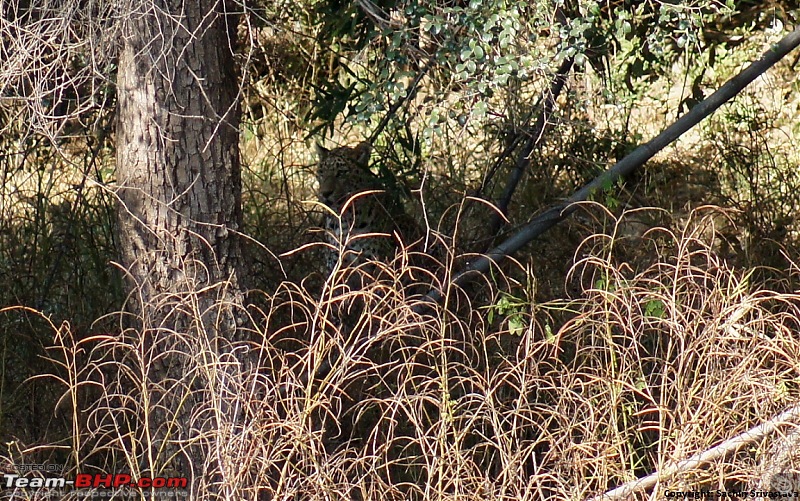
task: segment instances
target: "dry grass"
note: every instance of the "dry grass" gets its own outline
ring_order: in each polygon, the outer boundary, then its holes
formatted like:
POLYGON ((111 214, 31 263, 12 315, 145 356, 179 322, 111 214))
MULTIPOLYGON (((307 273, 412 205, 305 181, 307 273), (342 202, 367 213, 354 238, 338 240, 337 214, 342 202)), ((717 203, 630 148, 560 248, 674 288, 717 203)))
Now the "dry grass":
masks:
MULTIPOLYGON (((503 280, 493 291, 489 309, 467 304, 464 291, 448 290, 448 305, 421 315, 417 289, 408 283, 407 258, 380 268, 380 276, 355 292, 346 289, 357 269, 339 270, 325 285, 321 296, 289 281, 262 297, 250 311, 255 326, 254 343, 235 345, 209 337, 198 321, 181 334, 152 325, 77 341, 53 325, 67 377, 63 378, 64 406, 73 409, 74 434, 69 465, 77 471, 131 472, 135 475, 194 475, 191 499, 497 499, 583 499, 665 467, 734 436, 791 406, 798 393, 800 295, 754 289, 746 273, 732 269, 712 249, 717 212, 709 208, 698 211, 679 229, 659 228, 639 237, 598 234, 584 240, 569 278, 583 285, 576 299, 535 304, 530 282, 503 280), (634 246, 644 251, 636 269, 618 259, 617 250, 634 246), (163 364, 177 364, 178 371, 164 369, 163 364)), ((663 480, 655 489, 743 488, 755 481, 758 444, 710 464, 663 480)), ((24 462, 25 454, 8 450, 6 461, 24 462)), ((513 275, 534 279, 520 270, 513 275)))

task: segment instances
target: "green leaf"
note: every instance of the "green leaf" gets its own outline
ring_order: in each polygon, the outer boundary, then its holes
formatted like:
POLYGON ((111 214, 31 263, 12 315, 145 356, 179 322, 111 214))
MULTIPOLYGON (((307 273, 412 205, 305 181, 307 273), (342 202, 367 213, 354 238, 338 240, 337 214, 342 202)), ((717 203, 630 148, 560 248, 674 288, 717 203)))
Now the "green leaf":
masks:
POLYGON ((516 315, 510 316, 508 320, 509 330, 510 334, 519 336, 523 334, 526 328, 525 322, 523 320, 521 315, 517 314, 516 315))
POLYGON ((665 307, 664 303, 660 300, 649 300, 645 305, 645 316, 649 317, 664 318, 665 314, 665 307))
POLYGON ((488 109, 488 104, 484 101, 479 101, 473 109, 473 116, 476 118, 482 118, 486 116, 488 109))
POLYGON ((549 324, 545 324, 544 331, 545 329, 545 338, 547 342, 551 343, 555 342, 556 338, 551 326, 549 324))

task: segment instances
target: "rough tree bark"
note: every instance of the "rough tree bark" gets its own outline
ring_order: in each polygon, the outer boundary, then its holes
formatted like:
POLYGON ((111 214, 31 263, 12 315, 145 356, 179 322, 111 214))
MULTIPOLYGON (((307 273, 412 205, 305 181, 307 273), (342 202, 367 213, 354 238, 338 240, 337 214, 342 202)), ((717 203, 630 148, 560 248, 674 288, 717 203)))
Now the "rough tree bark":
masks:
POLYGON ((236 235, 241 223, 241 189, 238 129, 240 117, 234 56, 234 46, 237 17, 227 13, 225 0, 144 0, 126 22, 126 36, 119 62, 118 83, 117 169, 119 184, 119 232, 123 263, 135 293, 133 310, 142 315, 142 304, 156 324, 173 314, 172 310, 188 296, 196 300, 194 311, 202 313, 203 327, 229 337, 234 333, 237 311, 242 302, 243 261, 240 242, 236 235), (220 310, 220 303, 232 306, 220 310))
POLYGON ((118 73, 117 161, 120 247, 131 293, 128 308, 134 318, 131 340, 124 343, 143 354, 127 358, 132 367, 130 393, 137 402, 141 425, 131 430, 141 444, 138 469, 145 474, 188 476, 191 496, 227 489, 221 481, 229 465, 216 454, 216 437, 242 419, 231 403, 237 396, 235 364, 229 363, 229 342, 239 339, 244 316, 242 279, 244 265, 238 231, 241 225, 241 188, 238 127, 240 118, 237 74, 234 66, 235 39, 238 17, 229 13, 227 0, 135 0, 125 19, 125 35, 118 73))

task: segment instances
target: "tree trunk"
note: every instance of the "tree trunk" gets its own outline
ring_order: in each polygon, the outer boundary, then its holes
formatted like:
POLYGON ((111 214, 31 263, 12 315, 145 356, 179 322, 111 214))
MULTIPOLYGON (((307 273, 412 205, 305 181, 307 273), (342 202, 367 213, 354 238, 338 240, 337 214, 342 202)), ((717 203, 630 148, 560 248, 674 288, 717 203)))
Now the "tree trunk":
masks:
POLYGON ((198 300, 191 313, 201 313, 204 327, 229 337, 235 332, 236 306, 242 303, 241 282, 243 261, 237 232, 241 225, 241 188, 238 131, 239 122, 238 85, 233 53, 237 16, 227 15, 223 0, 170 0, 159 2, 162 11, 155 10, 149 2, 144 3, 151 12, 129 16, 124 47, 119 61, 118 86, 117 170, 119 183, 119 229, 122 260, 136 296, 133 309, 140 314, 144 303, 151 322, 170 316, 177 305, 189 297, 198 300), (218 304, 230 305, 221 316, 218 304))
POLYGON ((208 492, 226 488, 220 482, 228 463, 217 448, 225 446, 224 433, 242 419, 229 403, 238 396, 236 366, 227 355, 229 342, 237 339, 244 316, 242 279, 244 262, 238 232, 241 226, 238 80, 234 62, 235 39, 238 17, 230 14, 225 0, 141 0, 127 14, 124 45, 119 59, 118 90, 117 163, 119 210, 119 242, 130 289, 128 317, 134 319, 119 346, 128 350, 120 362, 130 366, 124 377, 139 420, 131 423, 130 436, 141 444, 134 459, 141 474, 189 477, 192 498, 206 498, 208 492))

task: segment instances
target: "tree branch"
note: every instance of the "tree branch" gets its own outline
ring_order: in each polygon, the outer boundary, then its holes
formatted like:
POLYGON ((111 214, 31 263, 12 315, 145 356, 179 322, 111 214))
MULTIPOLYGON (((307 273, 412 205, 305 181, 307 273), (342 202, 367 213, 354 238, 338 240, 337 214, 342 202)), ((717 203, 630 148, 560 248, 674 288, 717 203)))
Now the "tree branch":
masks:
MULTIPOLYGON (((487 272, 493 264, 500 262, 572 214, 576 209, 576 203, 586 201, 590 196, 608 186, 613 186, 619 179, 629 175, 660 151, 715 111, 798 46, 800 42, 800 26, 770 49, 758 60, 727 82, 719 89, 704 100, 649 142, 642 145, 565 200, 552 206, 541 214, 535 217, 514 235, 498 246, 479 257, 451 280, 450 285, 461 285, 487 272)), ((428 302, 438 303, 444 298, 441 290, 433 289, 423 298, 428 302)), ((423 311, 426 306, 422 305, 417 308, 423 311)))
POLYGON ((744 445, 752 444, 760 441, 777 430, 780 426, 797 421, 800 417, 800 406, 795 406, 768 421, 750 429, 712 448, 673 465, 668 466, 659 472, 655 472, 643 478, 625 484, 603 494, 589 499, 588 501, 610 501, 620 499, 629 499, 634 493, 653 488, 659 482, 669 478, 676 474, 692 470, 712 461, 722 458, 734 452, 744 445))
MULTIPOLYGON (((530 165, 530 157, 534 147, 538 145, 544 135, 548 120, 552 113, 557 98, 563 89, 568 75, 574 63, 574 58, 570 57, 563 61, 556 74, 549 89, 545 90, 536 106, 539 111, 535 125, 528 131, 525 145, 518 155, 513 169, 510 174, 505 188, 496 205, 499 211, 493 213, 490 225, 490 235, 496 236, 504 222, 503 216, 507 215, 509 205, 519 183, 530 165)), ((507 151, 512 150, 521 142, 523 137, 520 133, 511 145, 502 154, 495 165, 499 164, 507 155, 507 151)))

